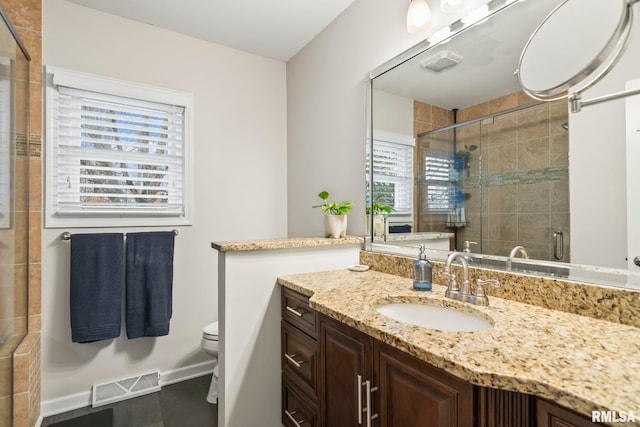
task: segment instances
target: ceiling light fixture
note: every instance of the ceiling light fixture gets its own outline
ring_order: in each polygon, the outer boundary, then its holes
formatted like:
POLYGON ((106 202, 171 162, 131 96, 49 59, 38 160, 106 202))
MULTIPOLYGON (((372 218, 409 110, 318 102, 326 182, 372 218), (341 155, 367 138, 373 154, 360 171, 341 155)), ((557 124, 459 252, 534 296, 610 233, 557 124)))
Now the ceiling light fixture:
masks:
POLYGON ((432 20, 432 13, 426 0, 411 0, 407 14, 407 31, 411 34, 419 34, 424 32, 430 27, 432 20))

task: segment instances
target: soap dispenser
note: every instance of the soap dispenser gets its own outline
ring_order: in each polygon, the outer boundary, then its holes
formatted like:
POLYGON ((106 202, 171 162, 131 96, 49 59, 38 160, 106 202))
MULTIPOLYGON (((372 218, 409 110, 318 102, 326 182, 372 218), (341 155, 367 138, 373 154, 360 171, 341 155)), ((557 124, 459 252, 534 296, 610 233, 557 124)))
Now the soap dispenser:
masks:
POLYGON ((419 245, 419 258, 413 262, 413 288, 417 290, 428 291, 432 290, 432 265, 427 259, 425 253, 425 245, 419 245))

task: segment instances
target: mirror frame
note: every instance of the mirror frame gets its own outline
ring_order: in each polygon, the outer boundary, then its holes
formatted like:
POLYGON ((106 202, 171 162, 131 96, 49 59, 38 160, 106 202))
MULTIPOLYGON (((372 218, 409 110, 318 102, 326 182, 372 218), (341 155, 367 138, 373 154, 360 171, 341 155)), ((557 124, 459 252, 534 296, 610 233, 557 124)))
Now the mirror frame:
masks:
MULTIPOLYGON (((509 257, 471 253, 464 253, 471 261, 471 266, 511 273, 518 273, 588 284, 595 284, 625 289, 640 290, 640 274, 627 270, 596 266, 519 258, 510 262, 509 257)), ((435 48, 455 37, 493 17, 510 6, 518 4, 521 0, 503 2, 494 0, 488 3, 489 13, 470 23, 463 23, 462 19, 458 20, 424 40, 395 56, 368 73, 366 84, 366 145, 369 153, 373 153, 373 137, 374 132, 373 105, 374 79, 380 76, 430 49, 435 48)), ((366 251, 417 258, 417 249, 411 246, 399 246, 374 241, 373 222, 368 220, 364 247, 366 251)), ((366 190, 365 199, 368 210, 373 213, 373 200, 371 194, 373 179, 372 156, 366 162, 368 170, 365 185, 366 190)), ((432 260, 443 262, 452 251, 427 249, 427 257, 432 260)))

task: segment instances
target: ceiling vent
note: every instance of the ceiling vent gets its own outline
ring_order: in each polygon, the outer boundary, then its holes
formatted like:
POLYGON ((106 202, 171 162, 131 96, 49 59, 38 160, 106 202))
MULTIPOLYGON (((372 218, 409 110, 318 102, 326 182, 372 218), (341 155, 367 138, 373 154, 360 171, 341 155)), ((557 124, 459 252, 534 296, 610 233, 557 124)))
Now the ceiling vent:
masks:
POLYGON ((450 51, 446 50, 426 58, 420 62, 421 66, 426 69, 436 72, 440 72, 446 69, 454 66, 458 64, 463 58, 463 57, 450 51))

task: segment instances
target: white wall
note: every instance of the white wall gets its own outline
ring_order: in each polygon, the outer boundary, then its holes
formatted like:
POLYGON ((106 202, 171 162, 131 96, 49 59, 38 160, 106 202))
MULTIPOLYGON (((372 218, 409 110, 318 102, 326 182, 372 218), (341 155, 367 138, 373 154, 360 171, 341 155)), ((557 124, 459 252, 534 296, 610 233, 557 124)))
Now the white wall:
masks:
POLYGON ((225 302, 220 311, 220 394, 218 406, 218 425, 226 427, 245 427, 250 426, 277 427, 282 425, 281 398, 281 299, 280 288, 276 282, 276 277, 286 275, 346 268, 350 265, 358 263, 360 244, 349 244, 267 250, 226 252, 218 254, 220 278, 219 299, 225 302))
POLYGON ((50 65, 163 87, 191 92, 194 96, 195 190, 194 225, 189 227, 180 227, 175 249, 173 311, 170 334, 164 337, 127 340, 124 332, 119 339, 89 344, 71 343, 69 320, 69 245, 59 239, 61 232, 88 232, 96 229, 44 229, 42 239, 42 399, 46 401, 73 393, 89 392, 91 384, 153 369, 168 371, 209 360, 200 349, 202 327, 218 318, 216 252, 209 247, 211 241, 284 237, 286 233, 286 68, 284 63, 249 54, 99 12, 61 0, 43 1, 43 65, 50 65))
POLYGON ((414 113, 413 108, 414 100, 398 96, 378 89, 373 90, 375 102, 373 110, 373 119, 376 126, 374 130, 374 138, 378 139, 375 132, 378 131, 390 132, 397 135, 401 135, 409 138, 413 138, 414 113))
POLYGON ((366 75, 375 68, 480 5, 487 0, 473 0, 454 13, 441 13, 436 2, 432 2, 433 26, 424 36, 411 36, 406 31, 407 1, 372 0, 356 0, 321 33, 287 63, 288 193, 288 231, 290 236, 317 236, 323 233, 321 210, 309 208, 318 202, 317 194, 324 189, 328 190, 332 199, 353 201, 355 206, 349 217, 348 235, 364 235, 365 223, 365 121, 366 75))
MULTIPOLYGON (((569 131, 571 236, 571 258, 574 263, 622 268, 627 268, 627 247, 626 152, 625 100, 618 100, 582 108, 581 112, 569 115, 569 131)), ((625 82, 640 77, 638 58, 640 54, 640 26, 636 22, 632 29, 630 42, 625 53, 614 69, 597 85, 583 93, 584 100, 625 90, 625 82)))

